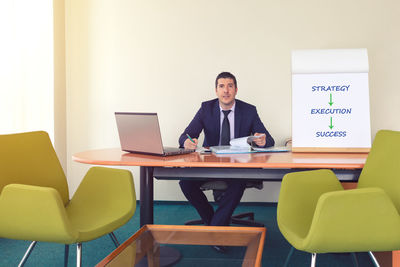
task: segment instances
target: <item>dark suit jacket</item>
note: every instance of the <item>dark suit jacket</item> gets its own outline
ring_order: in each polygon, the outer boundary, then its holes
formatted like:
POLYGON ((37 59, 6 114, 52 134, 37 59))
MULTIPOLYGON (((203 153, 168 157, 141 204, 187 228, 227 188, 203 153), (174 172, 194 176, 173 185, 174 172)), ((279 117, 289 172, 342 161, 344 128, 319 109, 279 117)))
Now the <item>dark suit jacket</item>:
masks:
MULTIPOLYGON (((201 107, 191 122, 179 138, 179 143, 180 147, 183 147, 184 142, 187 138, 186 134, 189 134, 193 138, 198 138, 200 134, 204 129, 204 135, 205 135, 203 147, 215 146, 219 145, 220 135, 220 111, 218 98, 202 103, 201 107)), ((265 147, 274 146, 274 140, 264 126, 259 117, 255 106, 236 99, 235 114, 234 118, 235 122, 234 137, 237 138, 251 135, 257 132, 266 134, 266 143, 265 147)))

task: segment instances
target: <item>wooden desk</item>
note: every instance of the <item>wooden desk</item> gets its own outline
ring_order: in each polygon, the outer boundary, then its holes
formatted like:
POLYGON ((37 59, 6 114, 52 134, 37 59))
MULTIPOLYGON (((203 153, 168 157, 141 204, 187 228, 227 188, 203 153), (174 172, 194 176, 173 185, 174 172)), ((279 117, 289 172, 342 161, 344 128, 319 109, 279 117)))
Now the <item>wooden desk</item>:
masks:
POLYGON ((140 166, 140 225, 153 224, 153 177, 160 179, 210 179, 219 178, 244 179, 270 181, 280 181, 285 174, 290 172, 308 169, 328 168, 333 170, 341 181, 357 181, 360 171, 363 167, 368 154, 320 153, 293 153, 289 152, 281 153, 259 153, 220 155, 209 154, 207 155, 202 155, 196 152, 184 155, 163 157, 129 153, 122 151, 118 148, 110 149, 94 150, 78 153, 73 156, 73 160, 83 163, 99 165, 140 166))

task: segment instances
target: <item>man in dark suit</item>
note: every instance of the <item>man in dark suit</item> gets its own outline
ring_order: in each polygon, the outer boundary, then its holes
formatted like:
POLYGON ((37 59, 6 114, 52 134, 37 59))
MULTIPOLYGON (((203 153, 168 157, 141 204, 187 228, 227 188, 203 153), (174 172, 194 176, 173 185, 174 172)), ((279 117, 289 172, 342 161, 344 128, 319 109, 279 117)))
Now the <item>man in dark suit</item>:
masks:
MULTIPOLYGON (((259 117, 255 106, 246 103, 235 98, 238 90, 235 76, 228 72, 222 72, 217 77, 215 83, 216 94, 218 98, 208 101, 202 103, 201 107, 191 122, 179 138, 180 147, 195 149, 198 143, 198 138, 201 132, 204 131, 204 138, 203 147, 222 145, 229 145, 229 140, 235 138, 243 137, 251 135, 262 136, 253 143, 260 147, 268 147, 274 145, 274 140, 264 126, 259 117), (188 134, 192 139, 188 138, 188 134)), ((206 225, 220 226, 229 225, 230 219, 236 207, 239 203, 246 186, 246 182, 242 180, 233 179, 231 180, 226 180, 227 188, 219 201, 219 206, 215 212, 213 208, 209 203, 205 195, 200 188, 204 181, 192 180, 180 180, 180 186, 185 196, 196 209, 206 225)))

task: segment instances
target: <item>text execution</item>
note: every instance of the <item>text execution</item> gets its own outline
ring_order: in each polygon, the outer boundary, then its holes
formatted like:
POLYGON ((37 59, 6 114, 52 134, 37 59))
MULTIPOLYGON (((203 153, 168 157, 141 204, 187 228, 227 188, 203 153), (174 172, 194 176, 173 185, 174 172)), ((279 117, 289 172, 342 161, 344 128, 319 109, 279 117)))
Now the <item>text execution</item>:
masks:
POLYGON ((322 108, 320 109, 311 109, 311 114, 351 114, 352 110, 352 108, 340 108, 335 109, 329 108, 322 108))

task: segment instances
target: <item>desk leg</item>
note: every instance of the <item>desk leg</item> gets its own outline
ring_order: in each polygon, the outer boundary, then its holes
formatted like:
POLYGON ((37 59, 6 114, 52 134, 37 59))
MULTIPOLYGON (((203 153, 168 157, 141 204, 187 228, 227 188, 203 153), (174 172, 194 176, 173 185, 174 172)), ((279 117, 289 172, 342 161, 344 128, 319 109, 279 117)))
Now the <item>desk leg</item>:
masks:
MULTIPOLYGON (((154 189, 153 184, 153 167, 147 167, 141 166, 140 169, 140 225, 141 227, 147 224, 153 224, 154 220, 153 211, 154 189)), ((159 252, 160 265, 158 266, 164 267, 169 266, 173 264, 179 260, 181 256, 179 251, 175 248, 162 246, 159 252)), ((148 266, 147 257, 146 257, 135 266, 143 267, 148 266)))
POLYGON ((147 224, 153 224, 154 219, 153 218, 153 195, 154 191, 153 186, 153 167, 147 167, 141 166, 140 169, 140 225, 141 227, 147 224))
MULTIPOLYGON (((154 198, 153 167, 145 167, 141 166, 140 169, 140 227, 147 224, 153 224, 154 222, 153 202, 154 198)), ((181 257, 180 253, 176 248, 162 246, 159 251, 160 267, 169 266, 178 261, 181 257)), ((146 257, 136 265, 140 267, 149 266, 147 261, 147 257, 146 257)))

